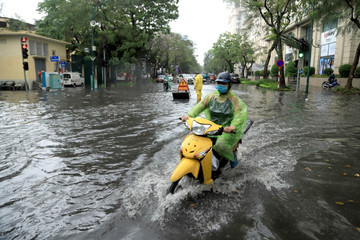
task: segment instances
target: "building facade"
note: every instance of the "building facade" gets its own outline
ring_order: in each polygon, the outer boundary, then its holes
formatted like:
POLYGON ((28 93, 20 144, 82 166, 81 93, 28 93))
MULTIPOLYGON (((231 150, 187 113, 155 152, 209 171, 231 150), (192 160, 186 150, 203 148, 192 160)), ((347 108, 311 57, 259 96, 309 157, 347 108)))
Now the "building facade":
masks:
MULTIPOLYGON (((339 74, 339 67, 344 64, 352 64, 354 59, 357 46, 360 41, 360 36, 354 34, 354 32, 341 33, 337 31, 338 24, 345 24, 337 21, 330 21, 322 23, 315 23, 311 32, 311 24, 309 20, 304 20, 304 21, 290 25, 286 34, 289 36, 293 36, 298 39, 302 38, 309 42, 312 41, 311 52, 310 66, 315 68, 315 74, 324 74, 324 70, 327 68, 333 69, 335 74, 339 74)), ((285 63, 291 61, 298 60, 300 69, 308 65, 309 59, 309 51, 304 51, 304 57, 299 58, 299 50, 291 47, 285 44, 284 49, 284 55, 285 63)), ((275 64, 277 57, 276 52, 273 52, 270 64, 275 64)))
POLYGON ((21 37, 27 37, 28 53, 29 57, 25 60, 28 64, 29 70, 25 71, 27 83, 31 90, 34 81, 39 80, 39 72, 44 71, 54 72, 58 70, 59 62, 51 62, 50 57, 53 56, 59 56, 59 61, 67 62, 66 45, 70 43, 49 38, 34 34, 33 31, 18 31, 16 32, 10 31, 4 27, 0 29, 0 81, 14 81, 17 83, 25 83, 25 79, 24 75, 21 42, 21 37))
MULTIPOLYGON (((304 57, 299 58, 299 50, 283 44, 283 48, 285 66, 290 61, 298 60, 300 69, 307 65, 310 60, 310 67, 315 67, 315 74, 323 74, 325 68, 332 68, 335 74, 338 74, 339 67, 344 64, 352 64, 357 46, 360 41, 360 34, 354 35, 351 31, 344 34, 337 31, 338 25, 342 26, 346 23, 335 21, 330 21, 322 23, 318 22, 311 28, 311 23, 309 19, 305 19, 299 23, 294 22, 289 26, 285 35, 294 37, 298 39, 302 38, 309 42, 312 38, 311 58, 309 61, 309 51, 304 52, 304 57)), ((255 65, 263 66, 267 55, 267 50, 270 49, 272 42, 265 40, 267 27, 262 19, 258 19, 249 26, 243 26, 243 20, 246 16, 247 11, 241 1, 237 4, 232 4, 229 19, 229 31, 232 33, 247 34, 249 40, 253 45, 259 56, 255 65)), ((277 52, 273 50, 269 64, 269 69, 275 64, 278 59, 277 52)), ((259 69, 253 69, 254 71, 259 69)))

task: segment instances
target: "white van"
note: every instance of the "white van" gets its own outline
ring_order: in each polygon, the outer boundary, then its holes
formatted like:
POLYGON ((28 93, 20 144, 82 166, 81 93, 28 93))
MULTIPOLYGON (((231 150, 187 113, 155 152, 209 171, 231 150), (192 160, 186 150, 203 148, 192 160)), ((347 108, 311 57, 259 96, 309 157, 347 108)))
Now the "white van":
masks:
POLYGON ((83 86, 84 84, 84 79, 79 72, 67 72, 63 73, 64 86, 72 86, 74 87, 79 86, 83 86))

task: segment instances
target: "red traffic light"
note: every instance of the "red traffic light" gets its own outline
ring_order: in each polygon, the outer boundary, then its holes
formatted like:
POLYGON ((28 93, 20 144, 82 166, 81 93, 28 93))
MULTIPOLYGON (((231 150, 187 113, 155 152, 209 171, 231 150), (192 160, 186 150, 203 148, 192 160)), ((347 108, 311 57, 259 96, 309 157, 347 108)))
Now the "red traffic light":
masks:
POLYGON ((28 45, 26 44, 22 44, 22 48, 25 49, 27 49, 28 45))
POLYGON ((21 42, 27 42, 27 38, 25 37, 21 37, 21 42))

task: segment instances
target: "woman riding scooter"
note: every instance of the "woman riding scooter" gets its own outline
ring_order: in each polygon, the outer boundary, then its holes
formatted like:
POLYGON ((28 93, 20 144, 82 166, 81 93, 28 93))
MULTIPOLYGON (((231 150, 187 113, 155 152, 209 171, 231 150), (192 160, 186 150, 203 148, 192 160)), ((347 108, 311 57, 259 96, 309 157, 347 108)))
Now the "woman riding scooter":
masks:
POLYGON ((216 142, 213 148, 220 156, 230 161, 231 168, 235 168, 237 166, 238 162, 236 155, 233 151, 234 148, 242 137, 246 125, 248 108, 244 102, 231 91, 231 78, 229 74, 225 72, 219 74, 216 80, 216 91, 207 95, 204 99, 192 108, 186 115, 180 118, 184 122, 190 117, 194 118, 204 112, 207 119, 208 119, 224 127, 223 134, 217 138, 216 142))

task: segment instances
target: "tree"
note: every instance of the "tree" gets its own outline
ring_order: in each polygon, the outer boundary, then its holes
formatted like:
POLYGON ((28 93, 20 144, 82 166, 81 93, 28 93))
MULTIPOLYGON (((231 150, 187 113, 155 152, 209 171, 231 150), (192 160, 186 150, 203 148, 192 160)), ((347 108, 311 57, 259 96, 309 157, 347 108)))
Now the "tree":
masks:
POLYGON ((187 73, 194 72, 200 69, 200 66, 197 62, 194 55, 194 45, 192 41, 183 39, 180 34, 174 33, 168 34, 159 34, 149 41, 148 46, 149 51, 147 55, 148 61, 152 64, 153 68, 153 77, 157 74, 156 70, 160 67, 165 68, 167 72, 174 74, 177 66, 180 73, 187 73))
MULTIPOLYGON (((354 36, 359 36, 360 30, 360 0, 302 0, 303 8, 310 9, 309 16, 314 20, 325 21, 330 19, 334 19, 339 21, 338 27, 337 27, 340 32, 352 32, 354 36)), ((349 91, 352 87, 352 82, 355 72, 357 66, 359 62, 360 52, 360 41, 357 46, 354 59, 351 68, 347 83, 345 87, 349 91)))
MULTIPOLYGON (((242 5, 248 8, 253 11, 247 11, 246 16, 247 16, 246 25, 247 26, 243 26, 244 31, 246 32, 250 31, 254 34, 254 29, 260 29, 261 32, 266 31, 266 32, 270 29, 264 29, 262 24, 254 28, 254 24, 257 24, 257 20, 260 16, 261 21, 263 19, 259 13, 258 8, 249 8, 249 4, 247 0, 224 0, 222 1, 228 4, 234 4, 239 6, 242 5)), ((271 35, 267 38, 273 42, 271 46, 267 51, 267 56, 265 59, 264 67, 263 76, 264 79, 268 77, 269 75, 268 67, 271 57, 272 51, 276 48, 277 44, 276 38, 272 35, 271 35)), ((256 33, 260 35, 259 31, 256 33)))
MULTIPOLYGON (((298 10, 294 0, 246 0, 247 5, 250 11, 258 12, 268 27, 270 28, 271 34, 268 38, 273 40, 277 54, 279 59, 283 59, 283 48, 282 37, 285 31, 291 22, 291 18, 298 10)), ((280 75, 280 88, 286 88, 284 72, 284 68, 281 68, 280 75)))
POLYGON ((252 46, 253 46, 253 43, 251 43, 246 40, 247 38, 247 36, 242 35, 240 36, 239 37, 240 41, 240 45, 238 51, 238 53, 240 57, 239 61, 242 65, 243 66, 241 76, 244 77, 245 75, 244 73, 246 68, 247 73, 246 76, 247 78, 249 75, 250 70, 257 57, 255 54, 255 51, 252 46))
POLYGON ((211 49, 205 53, 204 62, 204 71, 208 73, 219 73, 225 70, 226 68, 226 62, 220 59, 215 57, 213 48, 211 49))
POLYGON ((236 34, 224 33, 219 36, 219 37, 216 43, 213 44, 213 49, 214 57, 219 59, 225 61, 227 65, 227 71, 229 72, 233 72, 234 70, 234 64, 240 62, 240 57, 241 59, 239 52, 240 47, 240 43, 242 40, 240 36, 236 34))
POLYGON ((38 22, 38 34, 70 42, 69 51, 85 56, 84 49, 91 47, 91 33, 92 29, 89 23, 93 19, 101 24, 100 28, 95 27, 94 38, 95 44, 98 48, 96 61, 105 64, 108 62, 117 63, 136 63, 141 58, 145 56, 149 50, 147 43, 159 32, 169 32, 169 22, 178 17, 178 0, 156 0, 152 1, 130 0, 45 0, 38 5, 38 11, 45 13, 46 15, 43 19, 38 22), (103 48, 106 52, 105 61, 102 62, 102 58, 103 48))

